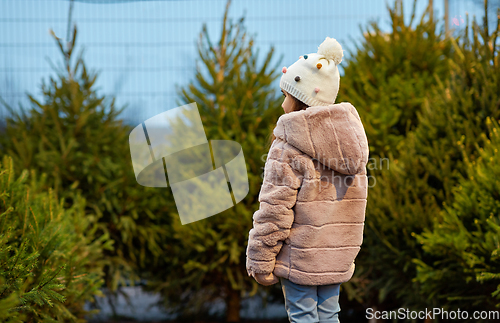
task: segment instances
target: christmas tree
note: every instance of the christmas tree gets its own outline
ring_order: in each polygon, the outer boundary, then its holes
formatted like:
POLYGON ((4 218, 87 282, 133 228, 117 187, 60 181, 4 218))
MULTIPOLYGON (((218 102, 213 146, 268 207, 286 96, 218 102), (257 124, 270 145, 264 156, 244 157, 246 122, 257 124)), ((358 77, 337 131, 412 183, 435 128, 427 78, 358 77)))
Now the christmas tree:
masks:
MULTIPOLYGON (((500 304, 500 264, 499 259, 500 215, 500 166, 497 161, 498 151, 500 147, 500 128, 496 120, 487 117, 486 121, 489 131, 489 137, 484 132, 475 144, 477 158, 471 157, 462 143, 461 147, 467 175, 461 178, 452 191, 451 202, 445 204, 442 210, 433 223, 433 227, 427 229, 417 237, 424 250, 435 257, 433 262, 418 262, 418 272, 417 279, 421 283, 423 292, 431 298, 437 298, 442 306, 447 309, 464 308, 478 310, 495 310, 500 304)), ((466 140, 464 135, 460 142, 466 140)))
POLYGON ((394 8, 388 7, 392 31, 384 33, 376 22, 372 22, 362 30, 364 39, 350 54, 346 62, 337 102, 349 101, 358 109, 370 142, 370 157, 392 158, 397 148, 408 132, 414 129, 418 123, 417 116, 427 92, 436 82, 435 77, 443 78, 449 74, 449 65, 446 58, 450 56, 452 48, 451 42, 444 37, 444 31, 437 31, 437 21, 428 18, 431 7, 427 8, 416 24, 415 17, 416 0, 408 24, 404 20, 405 16, 402 0, 396 0, 394 8))
POLYGON ((420 250, 411 234, 413 229, 430 224, 425 214, 432 214, 437 208, 432 197, 433 192, 425 181, 425 175, 418 173, 419 168, 401 169, 401 154, 413 158, 419 155, 415 150, 407 151, 406 138, 414 132, 419 123, 418 116, 427 97, 440 78, 449 77, 450 64, 449 59, 453 53, 451 40, 444 37, 444 32, 437 29, 437 21, 430 19, 430 6, 417 20, 415 16, 415 0, 410 20, 405 24, 405 13, 402 1, 395 1, 395 8, 388 7, 392 30, 384 34, 377 23, 372 23, 364 31, 364 39, 346 61, 345 72, 341 80, 338 102, 347 101, 352 103, 358 110, 366 131, 370 148, 370 160, 368 164, 369 188, 363 246, 357 258, 355 276, 342 287, 349 296, 368 307, 377 306, 379 310, 395 308, 418 301, 419 296, 412 283, 414 272, 410 271, 412 260, 420 250))
MULTIPOLYGON (((389 169, 374 171, 376 183, 370 191, 366 218, 365 247, 359 257, 358 264, 361 269, 358 273, 357 290, 374 292, 378 299, 367 297, 384 309, 396 309, 400 307, 412 307, 419 310, 428 307, 446 307, 451 299, 463 296, 460 291, 455 289, 456 294, 451 295, 452 286, 465 282, 462 275, 451 275, 439 283, 451 287, 442 297, 433 286, 437 280, 429 278, 449 270, 453 272, 456 265, 446 260, 442 262, 442 254, 431 252, 432 247, 426 247, 425 243, 435 243, 428 240, 417 239, 422 232, 427 232, 441 222, 443 208, 454 203, 454 188, 460 183, 461 177, 467 176, 467 169, 463 154, 473 161, 478 152, 475 146, 488 131, 486 117, 496 120, 500 117, 498 96, 500 92, 498 56, 498 46, 493 46, 498 30, 489 32, 486 21, 481 27, 473 23, 473 34, 469 36, 467 27, 462 35, 450 39, 454 50, 448 58, 449 75, 436 78, 436 84, 428 90, 417 114, 416 128, 408 132, 395 151, 389 169), (435 264, 439 264, 433 274, 429 271, 435 264)), ((479 294, 490 295, 492 291, 485 288, 471 297, 480 299, 479 294)), ((473 309, 474 301, 460 303, 462 309, 473 309)), ((436 231, 434 239, 440 234, 436 231)))
POLYGON ((64 208, 64 200, 57 200, 53 191, 44 189, 47 183, 47 175, 38 177, 34 171, 29 172, 25 169, 18 177, 14 171, 13 160, 5 155, 0 166, 0 321, 5 322, 84 322, 84 316, 93 313, 83 310, 85 302, 94 300, 94 296, 103 296, 99 288, 103 285, 103 249, 112 250, 112 242, 106 234, 95 240, 94 235, 99 228, 97 217, 84 217, 85 200, 77 194, 71 208, 64 208))
POLYGON ((172 214, 172 235, 178 240, 168 246, 163 270, 157 273, 158 283, 151 283, 151 289, 159 290, 164 297, 166 306, 193 317, 199 312, 200 318, 205 316, 212 301, 220 299, 226 303, 226 320, 232 322, 239 322, 240 303, 242 298, 256 293, 259 285, 246 274, 246 248, 248 233, 252 226, 252 215, 259 207, 257 198, 262 184, 262 176, 267 144, 281 111, 280 93, 274 88, 273 83, 279 74, 278 64, 271 66, 274 52, 272 48, 260 64, 258 53, 254 49, 254 40, 245 31, 242 18, 234 24, 228 17, 229 1, 225 11, 220 38, 215 44, 210 39, 205 25, 199 38, 198 49, 199 57, 194 81, 187 86, 179 89, 179 105, 196 102, 199 110, 207 138, 211 140, 232 140, 241 144, 248 170, 249 192, 245 199, 228 210, 205 219, 185 225, 181 225, 178 214, 172 214))
POLYGON ((482 26, 474 20, 472 24, 472 35, 468 36, 469 28, 464 30, 465 34, 460 43, 455 43, 456 53, 455 62, 451 78, 443 82, 434 90, 433 101, 427 102, 421 116, 421 130, 416 132, 411 144, 422 154, 420 162, 429 175, 430 183, 436 190, 436 200, 442 204, 442 212, 432 214, 432 223, 422 234, 416 236, 426 252, 434 257, 417 260, 417 279, 427 297, 436 299, 439 304, 473 310, 492 308, 500 303, 491 296, 498 296, 498 275, 500 271, 497 258, 499 233, 498 228, 500 198, 496 189, 498 168, 495 160, 498 154, 498 121, 500 117, 500 69, 499 46, 495 43, 500 30, 500 11, 498 16, 496 30, 489 32, 488 27, 487 2, 485 2, 485 14, 482 26), (446 273, 447 278, 439 279, 446 273))
POLYGON ((96 236, 109 235, 114 242, 115 250, 105 250, 106 265, 105 270, 106 288, 115 292, 119 284, 133 283, 142 275, 146 276, 151 264, 163 254, 159 242, 164 239, 169 219, 165 214, 170 209, 168 201, 173 200, 159 194, 157 190, 140 186, 134 176, 129 147, 128 135, 132 128, 119 119, 120 112, 126 107, 116 108, 115 99, 99 94, 96 88, 97 73, 88 69, 83 59, 83 50, 76 56, 75 49, 77 30, 75 26, 72 39, 67 45, 53 34, 63 58, 63 68, 55 70, 56 76, 42 83, 43 99, 39 100, 30 95, 31 107, 18 113, 11 110, 12 116, 8 118, 5 132, 0 137, 0 152, 11 155, 19 169, 33 169, 47 174, 47 187, 53 187, 55 196, 65 199, 65 207, 73 206, 75 194, 80 194, 86 199, 85 216, 97 216, 103 225, 95 232, 96 236))

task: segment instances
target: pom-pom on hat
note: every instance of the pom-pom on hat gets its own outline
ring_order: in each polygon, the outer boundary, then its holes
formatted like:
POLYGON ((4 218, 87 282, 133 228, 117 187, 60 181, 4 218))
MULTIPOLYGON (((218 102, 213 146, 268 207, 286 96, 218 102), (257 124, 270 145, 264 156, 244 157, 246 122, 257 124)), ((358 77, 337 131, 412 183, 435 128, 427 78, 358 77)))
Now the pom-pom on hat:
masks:
POLYGON ((282 69, 283 74, 280 81, 280 87, 285 91, 309 106, 326 106, 334 104, 339 88, 340 77, 337 65, 341 63, 343 55, 343 51, 341 45, 333 38, 328 37, 319 45, 317 53, 313 53, 301 56, 298 61, 287 68, 282 69))

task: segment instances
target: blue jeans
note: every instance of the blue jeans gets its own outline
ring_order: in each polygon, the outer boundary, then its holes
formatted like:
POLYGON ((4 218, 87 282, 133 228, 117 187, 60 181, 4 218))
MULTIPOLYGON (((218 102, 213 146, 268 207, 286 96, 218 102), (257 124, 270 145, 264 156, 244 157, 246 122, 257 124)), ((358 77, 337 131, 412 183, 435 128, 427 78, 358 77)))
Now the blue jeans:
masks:
POLYGON ((340 311, 339 300, 339 292, 340 284, 309 286, 296 284, 280 276, 280 280, 285 300, 285 306, 290 322, 295 323, 308 323, 339 322, 338 315, 340 311))

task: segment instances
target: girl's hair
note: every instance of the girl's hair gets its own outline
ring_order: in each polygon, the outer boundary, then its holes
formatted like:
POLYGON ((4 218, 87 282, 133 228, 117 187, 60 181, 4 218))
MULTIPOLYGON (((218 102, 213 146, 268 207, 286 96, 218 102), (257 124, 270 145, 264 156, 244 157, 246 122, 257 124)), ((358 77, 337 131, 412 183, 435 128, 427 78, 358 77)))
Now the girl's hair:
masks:
MULTIPOLYGON (((303 110, 307 109, 309 106, 288 93, 286 94, 289 95, 290 95, 293 100, 292 107, 292 111, 296 111, 303 110)), ((276 138, 277 137, 273 134, 275 133, 271 133, 270 139, 267 144, 267 150, 269 150, 272 143, 276 138)))

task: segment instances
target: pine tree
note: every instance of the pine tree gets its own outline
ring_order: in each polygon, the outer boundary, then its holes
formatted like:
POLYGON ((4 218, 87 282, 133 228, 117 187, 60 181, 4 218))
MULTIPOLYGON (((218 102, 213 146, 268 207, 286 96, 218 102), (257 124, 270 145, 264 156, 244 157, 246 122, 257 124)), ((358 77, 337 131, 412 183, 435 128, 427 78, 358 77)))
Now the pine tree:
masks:
POLYGON ((248 233, 252 226, 252 215, 258 208, 258 195, 260 190, 267 143, 278 118, 282 112, 280 108, 280 93, 273 88, 273 82, 278 76, 278 65, 270 66, 273 56, 273 48, 268 53, 260 66, 258 52, 254 52, 254 40, 245 31, 242 17, 236 24, 228 19, 229 0, 225 12, 219 42, 213 43, 210 39, 205 25, 199 38, 198 49, 199 57, 195 79, 189 86, 179 89, 179 106, 196 101, 208 140, 232 140, 241 144, 248 169, 249 193, 244 200, 226 211, 202 220, 181 226, 178 214, 172 214, 172 234, 178 241, 169 245, 163 269, 156 276, 167 283, 151 284, 151 288, 158 288, 164 296, 166 307, 177 306, 178 311, 187 315, 206 311, 211 301, 218 299, 224 300, 227 308, 226 319, 231 322, 239 321, 240 302, 242 297, 255 294, 259 285, 246 272, 246 248, 248 233))
POLYGON ((20 176, 15 175, 12 159, 4 155, 0 168, 0 321, 5 322, 84 322, 84 316, 95 312, 82 309, 86 301, 93 301, 95 296, 103 296, 99 288, 103 285, 103 268, 105 264, 102 253, 104 249, 112 249, 112 242, 106 234, 95 240, 94 233, 99 227, 96 217, 84 217, 85 200, 77 195, 72 207, 68 209, 63 207, 64 200, 57 201, 53 190, 45 191, 47 176, 37 177, 35 172, 23 171, 20 176))
MULTIPOLYGON (((443 209, 433 223, 433 227, 427 229, 417 237, 424 250, 435 257, 435 261, 431 263, 418 262, 417 280, 421 283, 423 292, 431 298, 438 298, 445 309, 464 308, 478 310, 493 310, 500 305, 500 263, 499 259, 500 217, 500 167, 497 158, 500 147, 500 127, 495 119, 487 117, 486 124, 489 130, 489 137, 484 132, 475 144, 478 157, 473 159, 466 150, 464 144, 460 146, 466 168, 466 174, 452 190, 452 203, 445 203, 443 209)), ((464 135, 460 142, 466 140, 464 135)))
POLYGON ((396 0, 393 8, 387 7, 391 20, 391 32, 383 33, 375 21, 362 30, 364 37, 360 45, 356 45, 356 49, 350 52, 350 58, 346 60, 337 102, 347 101, 352 103, 358 110, 370 142, 370 153, 372 157, 392 158, 397 148, 408 132, 414 129, 418 123, 417 114, 429 89, 436 84, 435 77, 443 78, 449 74, 449 65, 447 60, 452 50, 451 42, 445 39, 443 31, 437 31, 437 21, 428 19, 429 6, 414 27, 416 0, 414 2, 410 21, 406 25, 402 0, 396 0))
POLYGON ((418 168, 403 169, 398 162, 402 153, 410 157, 418 155, 414 150, 406 152, 406 137, 412 134, 419 125, 418 115, 426 98, 437 83, 437 79, 448 77, 450 68, 449 59, 453 53, 451 40, 445 38, 443 32, 437 30, 438 21, 429 19, 429 6, 415 24, 415 0, 410 21, 406 24, 402 1, 397 0, 393 8, 388 7, 392 28, 389 33, 383 33, 377 23, 372 23, 363 31, 364 37, 362 42, 344 63, 345 71, 341 81, 338 102, 347 101, 352 103, 358 110, 366 131, 370 148, 370 160, 368 166, 369 186, 364 242, 356 262, 357 269, 353 278, 342 286, 350 297, 370 307, 377 306, 381 309, 389 309, 419 300, 411 280, 414 276, 409 269, 417 247, 411 234, 413 228, 425 226, 428 222, 423 214, 432 213, 436 208, 435 202, 429 198, 434 193, 421 178, 418 168), (415 192, 423 192, 430 195, 415 196, 415 192))
MULTIPOLYGON (((441 259, 428 252, 416 238, 423 232, 433 227, 435 221, 439 221, 442 207, 453 202, 453 190, 461 176, 466 176, 466 167, 463 160, 463 152, 472 159, 476 153, 474 146, 483 133, 488 131, 485 121, 487 117, 497 120, 500 116, 498 93, 500 93, 498 54, 497 46, 493 46, 497 31, 490 34, 486 22, 482 28, 474 22, 472 38, 466 33, 450 40, 454 48, 452 55, 448 58, 451 69, 448 76, 436 79, 436 85, 429 89, 417 115, 417 127, 409 132, 399 146, 389 169, 376 172, 376 183, 369 193, 370 199, 367 209, 366 247, 358 262, 361 267, 360 278, 364 274, 366 286, 359 285, 362 289, 375 291, 381 305, 393 309, 400 307, 412 307, 420 309, 427 307, 445 307, 448 303, 439 297, 439 292, 433 292, 422 275, 418 280, 417 267, 431 266, 441 259)), ((461 282, 461 277, 450 276, 441 284, 451 284, 454 278, 461 282)), ((471 301, 468 308, 474 307, 471 301)))
POLYGON ((498 248, 498 207, 500 199, 495 189, 498 185, 495 159, 498 154, 498 136, 497 121, 500 117, 500 69, 499 46, 495 45, 500 29, 500 14, 497 18, 497 29, 490 34, 488 27, 487 2, 485 2, 485 16, 482 27, 473 20, 472 29, 472 39, 466 34, 461 44, 455 44, 457 51, 452 77, 434 91, 433 105, 427 104, 421 118, 421 130, 415 134, 414 145, 425 157, 421 161, 438 190, 437 201, 442 202, 443 210, 435 215, 431 226, 416 236, 426 252, 435 257, 417 262, 418 270, 417 278, 427 296, 436 298, 446 305, 472 309, 484 309, 500 303, 491 297, 500 294, 497 289, 499 269, 497 256, 498 248), (449 273, 449 279, 437 281, 444 273, 449 273))
POLYGON ((115 99, 99 94, 96 88, 97 73, 87 69, 83 57, 83 49, 76 57, 75 48, 77 30, 75 25, 72 41, 66 46, 53 34, 64 60, 62 69, 55 68, 56 76, 42 84, 43 100, 38 100, 29 94, 31 104, 30 109, 17 112, 11 110, 12 116, 8 118, 6 130, 0 137, 0 152, 11 155, 19 169, 34 169, 48 174, 47 186, 54 187, 54 193, 59 198, 64 197, 68 208, 74 203, 74 195, 80 193, 87 200, 85 213, 89 216, 98 216, 103 225, 96 233, 96 237, 109 234, 114 243, 115 249, 106 251, 105 257, 108 261, 105 267, 106 287, 115 292, 119 284, 125 285, 129 279, 132 283, 142 275, 146 275, 149 267, 162 253, 159 243, 165 234, 168 217, 162 215, 170 209, 168 204, 169 198, 158 194, 157 190, 140 186, 134 176, 129 147, 128 137, 131 127, 123 124, 119 116, 124 107, 118 109, 115 105, 115 99))

